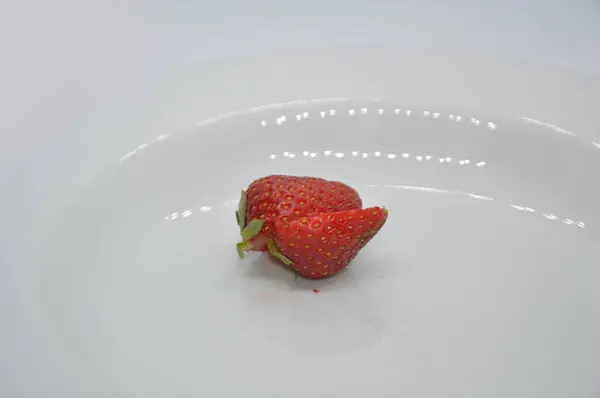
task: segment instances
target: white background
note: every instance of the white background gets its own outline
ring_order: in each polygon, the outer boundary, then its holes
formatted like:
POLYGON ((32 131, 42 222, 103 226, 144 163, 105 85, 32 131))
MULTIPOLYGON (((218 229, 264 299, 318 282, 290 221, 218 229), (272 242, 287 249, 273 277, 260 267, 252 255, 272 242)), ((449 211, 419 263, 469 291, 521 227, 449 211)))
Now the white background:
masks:
MULTIPOLYGON (((187 77, 200 72, 204 62, 227 58, 229 66, 237 62, 231 57, 300 52, 316 48, 327 49, 336 46, 394 45, 406 49, 424 48, 458 50, 471 55, 510 57, 572 70, 582 74, 600 75, 600 4, 593 0, 416 1, 344 2, 305 1, 301 2, 266 1, 249 2, 149 1, 26 1, 1 3, 0 8, 0 99, 2 144, 0 148, 0 184, 3 194, 0 200, 0 214, 9 228, 0 229, 1 266, 12 263, 10 247, 24 239, 24 225, 60 196, 107 164, 117 161, 123 153, 166 129, 180 130, 217 110, 230 111, 224 103, 210 107, 211 99, 194 94, 199 104, 196 112, 178 113, 172 98, 191 98, 167 89, 173 81, 183 88, 187 77)), ((35 339, 15 305, 16 287, 10 284, 10 270, 0 283, 0 311, 3 315, 0 336, 0 397, 49 395, 62 389, 69 375, 60 372, 50 349, 30 343, 35 339)), ((252 106, 253 92, 231 103, 252 106)))
POLYGON ((461 49, 473 54, 484 54, 514 57, 566 68, 589 74, 600 74, 600 3, 594 0, 464 1, 387 1, 350 3, 342 1, 302 1, 207 2, 186 0, 86 1, 65 0, 47 1, 26 0, 18 2, 3 2, 0 6, 0 47, 2 51, 0 70, 0 96, 3 160, 29 155, 49 157, 66 140, 86 142, 78 149, 82 158, 101 156, 97 148, 103 138, 115 133, 124 134, 122 148, 117 148, 111 138, 111 147, 121 152, 138 143, 140 118, 148 119, 150 106, 162 100, 154 96, 158 85, 207 61, 228 57, 298 51, 340 45, 396 45, 400 48, 420 48, 461 49))

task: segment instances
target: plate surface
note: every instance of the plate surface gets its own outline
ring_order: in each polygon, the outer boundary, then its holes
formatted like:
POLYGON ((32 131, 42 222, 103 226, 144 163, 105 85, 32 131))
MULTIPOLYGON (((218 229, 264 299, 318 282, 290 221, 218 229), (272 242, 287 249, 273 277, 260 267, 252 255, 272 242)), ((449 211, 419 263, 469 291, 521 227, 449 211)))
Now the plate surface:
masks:
POLYGON ((75 361, 126 397, 251 396, 359 395, 429 397, 591 397, 600 392, 600 281, 599 191, 600 146, 559 128, 535 120, 462 109, 429 109, 391 102, 328 99, 254 108, 207 121, 191 132, 159 137, 124 156, 119 165, 103 174, 60 213, 48 231, 30 300, 43 333, 75 361), (239 234, 234 218, 239 192, 255 178, 274 173, 315 176, 343 181, 358 189, 366 205, 384 205, 391 211, 386 226, 342 274, 320 281, 297 279, 265 255, 253 254, 240 262, 234 247, 239 234))

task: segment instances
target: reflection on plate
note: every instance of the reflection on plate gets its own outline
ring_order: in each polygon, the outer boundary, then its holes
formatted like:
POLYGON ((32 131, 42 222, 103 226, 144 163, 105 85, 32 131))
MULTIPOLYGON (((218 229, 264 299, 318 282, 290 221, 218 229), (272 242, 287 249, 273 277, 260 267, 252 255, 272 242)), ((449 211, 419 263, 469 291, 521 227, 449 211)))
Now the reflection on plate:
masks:
POLYGON ((203 121, 193 132, 164 136, 135 148, 63 209, 46 243, 37 281, 36 304, 47 334, 83 365, 100 372, 130 397, 206 396, 283 396, 390 393, 414 397, 514 396, 541 397, 589 396, 600 388, 600 295, 596 282, 600 280, 599 191, 600 146, 543 121, 455 109, 422 109, 379 101, 352 101, 339 98, 258 107, 203 121), (346 182, 358 189, 366 205, 379 204, 391 209, 386 227, 342 274, 322 281, 298 280, 264 255, 252 255, 250 261, 239 262, 234 246, 239 232, 233 218, 240 189, 257 177, 275 173, 317 176, 346 182))

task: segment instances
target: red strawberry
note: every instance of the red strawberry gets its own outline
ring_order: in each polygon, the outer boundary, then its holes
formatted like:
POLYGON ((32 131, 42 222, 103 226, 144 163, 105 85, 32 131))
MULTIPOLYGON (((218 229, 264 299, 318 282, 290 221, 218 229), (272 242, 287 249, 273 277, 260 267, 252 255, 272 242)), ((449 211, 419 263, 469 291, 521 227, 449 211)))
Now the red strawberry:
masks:
POLYGON ((269 252, 294 270, 298 275, 311 279, 319 279, 333 275, 346 267, 362 248, 370 241, 386 222, 388 214, 386 208, 376 207, 364 209, 348 210, 300 218, 287 223, 278 222, 274 241, 269 242, 269 252))
POLYGON ((358 209, 362 207, 362 202, 357 191, 343 183, 310 177, 297 177, 281 175, 273 175, 258 179, 251 183, 247 191, 243 191, 236 216, 242 235, 242 242, 237 245, 239 256, 244 258, 244 251, 256 250, 265 252, 269 240, 274 238, 275 222, 288 223, 297 218, 344 210, 358 209))

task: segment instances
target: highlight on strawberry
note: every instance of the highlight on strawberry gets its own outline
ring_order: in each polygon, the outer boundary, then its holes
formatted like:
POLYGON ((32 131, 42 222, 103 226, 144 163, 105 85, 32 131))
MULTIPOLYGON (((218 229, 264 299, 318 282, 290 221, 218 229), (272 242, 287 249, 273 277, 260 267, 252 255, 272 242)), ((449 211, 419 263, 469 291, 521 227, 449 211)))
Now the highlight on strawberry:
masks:
POLYGON ((296 275, 311 279, 325 278, 335 274, 346 267, 356 255, 377 233, 386 222, 389 211, 381 207, 362 208, 362 200, 356 190, 340 182, 311 177, 299 177, 280 175, 273 175, 258 179, 252 182, 246 191, 242 191, 236 218, 241 233, 242 241, 237 244, 238 255, 243 259, 246 251, 266 251, 289 267, 296 275))

